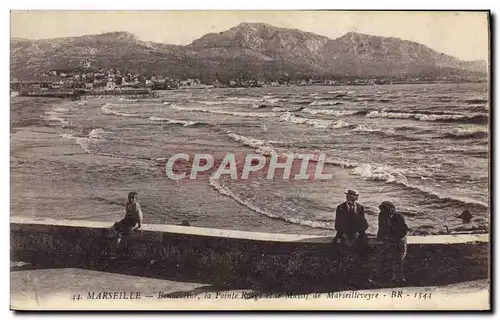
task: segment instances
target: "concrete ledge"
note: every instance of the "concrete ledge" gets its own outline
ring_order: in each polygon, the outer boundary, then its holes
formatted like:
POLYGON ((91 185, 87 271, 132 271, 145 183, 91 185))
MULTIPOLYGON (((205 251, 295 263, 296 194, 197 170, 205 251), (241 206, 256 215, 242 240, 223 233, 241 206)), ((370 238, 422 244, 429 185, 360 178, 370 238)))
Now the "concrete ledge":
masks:
MULTIPOLYGON (((203 283, 210 283, 252 278, 268 282, 288 282, 335 281, 342 279, 353 267, 344 257, 340 248, 332 243, 332 237, 262 233, 165 225, 144 225, 140 230, 124 237, 121 264, 126 271, 134 268, 139 274, 150 272, 156 275, 172 272, 172 268, 184 274, 199 278, 193 280, 203 283)), ((111 223, 92 221, 38 219, 11 217, 11 259, 33 262, 57 260, 80 267, 94 267, 109 256, 112 248, 111 223)), ((489 234, 473 235, 445 235, 408 237, 407 278, 414 285, 434 285, 489 278, 489 234)), ((370 260, 370 268, 376 271, 379 264, 378 243, 375 239, 370 239, 370 245, 373 250, 370 260)))
MULTIPOLYGON (((163 233, 225 238, 230 239, 244 239, 258 241, 299 242, 324 243, 331 243, 334 236, 326 236, 290 234, 270 233, 254 232, 220 229, 153 224, 145 224, 141 227, 141 231, 133 234, 134 237, 140 237, 151 233, 152 232, 158 234, 163 233)), ((113 223, 98 221, 70 220, 54 219, 37 219, 22 217, 11 217, 11 230, 18 230, 21 228, 25 228, 29 225, 36 225, 35 229, 40 232, 52 232, 50 227, 54 226, 75 227, 93 229, 109 229, 113 223)), ((449 244, 466 243, 489 242, 489 234, 454 234, 446 235, 408 236, 408 244, 449 244)), ((159 239, 153 239, 154 242, 159 239)), ((97 232, 97 230, 92 231, 97 232)))

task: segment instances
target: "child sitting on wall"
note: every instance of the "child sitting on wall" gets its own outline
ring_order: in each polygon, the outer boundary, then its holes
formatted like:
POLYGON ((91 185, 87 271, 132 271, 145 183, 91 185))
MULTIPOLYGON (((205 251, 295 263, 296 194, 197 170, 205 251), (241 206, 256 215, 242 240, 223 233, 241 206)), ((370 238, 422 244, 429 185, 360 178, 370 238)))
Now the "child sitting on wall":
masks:
POLYGON ((122 234, 129 234, 133 231, 138 229, 142 226, 143 214, 140 205, 137 200, 137 192, 130 192, 128 195, 128 202, 126 205, 126 213, 123 219, 118 222, 114 223, 113 228, 117 233, 116 247, 118 248, 122 238, 122 234))
POLYGON ((121 233, 129 233, 135 229, 133 228, 137 225, 138 230, 141 226, 143 218, 143 214, 140 205, 137 200, 137 192, 130 192, 128 195, 128 202, 126 205, 126 213, 124 218, 120 221, 115 223, 113 226, 114 229, 121 233))

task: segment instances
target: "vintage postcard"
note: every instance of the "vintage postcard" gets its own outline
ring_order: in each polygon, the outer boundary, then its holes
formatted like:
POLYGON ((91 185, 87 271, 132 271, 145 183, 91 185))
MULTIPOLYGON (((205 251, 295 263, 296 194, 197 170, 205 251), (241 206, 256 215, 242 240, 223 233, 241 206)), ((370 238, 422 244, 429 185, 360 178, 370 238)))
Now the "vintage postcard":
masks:
POLYGON ((10 207, 10 300, 14 310, 490 310, 490 109, 490 12, 385 11, 11 11, 10 66, 10 207))

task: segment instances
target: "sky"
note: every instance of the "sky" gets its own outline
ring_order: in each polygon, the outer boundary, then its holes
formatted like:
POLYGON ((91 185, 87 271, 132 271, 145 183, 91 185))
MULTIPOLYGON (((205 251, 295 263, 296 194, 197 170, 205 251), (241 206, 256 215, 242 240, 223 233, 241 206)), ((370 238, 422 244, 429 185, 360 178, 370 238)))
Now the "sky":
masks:
POLYGON ((478 12, 393 12, 330 11, 11 11, 11 37, 38 39, 77 36, 117 31, 129 31, 142 40, 185 45, 207 33, 224 31, 243 22, 263 22, 279 27, 298 29, 326 36, 333 39, 351 31, 381 36, 395 37, 420 43, 440 52, 465 60, 488 60, 489 52, 489 38, 488 17, 486 13, 478 12))

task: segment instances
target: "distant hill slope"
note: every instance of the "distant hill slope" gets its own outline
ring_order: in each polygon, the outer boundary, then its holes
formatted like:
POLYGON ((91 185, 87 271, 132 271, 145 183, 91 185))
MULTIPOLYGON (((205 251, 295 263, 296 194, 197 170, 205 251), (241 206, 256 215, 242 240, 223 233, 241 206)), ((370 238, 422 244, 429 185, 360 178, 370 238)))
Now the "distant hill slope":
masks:
POLYGON ((208 34, 185 46, 172 45, 142 41, 129 32, 116 32, 78 37, 36 40, 11 38, 11 75, 16 76, 33 74, 53 69, 63 69, 77 66, 82 59, 89 59, 94 67, 117 68, 148 74, 165 74, 174 77, 197 77, 203 79, 209 79, 239 76, 276 78, 285 75, 293 77, 307 76, 311 77, 328 76, 378 77, 431 76, 478 76, 487 74, 486 61, 463 61, 435 51, 421 44, 394 38, 374 36, 350 32, 339 38, 333 39, 307 32, 276 27, 261 23, 243 23, 224 32, 208 34))

